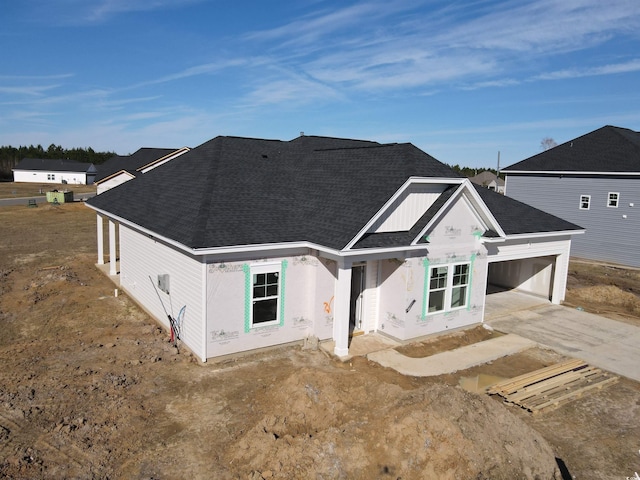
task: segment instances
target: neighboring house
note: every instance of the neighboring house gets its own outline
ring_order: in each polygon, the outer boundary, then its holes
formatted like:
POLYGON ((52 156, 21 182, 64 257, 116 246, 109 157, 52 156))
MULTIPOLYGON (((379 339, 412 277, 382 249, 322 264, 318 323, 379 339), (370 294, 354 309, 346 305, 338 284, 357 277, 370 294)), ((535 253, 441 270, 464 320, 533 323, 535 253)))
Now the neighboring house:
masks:
POLYGON ((93 183, 96 173, 96 167, 91 163, 84 163, 71 160, 57 159, 42 159, 24 158, 13 168, 14 182, 47 183, 89 184, 93 183))
POLYGON ((507 176, 506 192, 508 196, 585 227, 586 233, 572 243, 572 255, 577 257, 632 266, 640 268, 640 132, 612 126, 606 126, 503 169, 507 176))
POLYGON ((380 332, 402 341, 482 322, 488 282, 539 294, 559 304, 564 297, 571 239, 582 228, 474 184, 411 144, 390 144, 302 135, 291 142, 219 136, 166 164, 85 202, 97 212, 98 264, 104 264, 103 219, 108 219, 109 271, 129 295, 160 322, 168 327, 167 313, 181 322, 181 339, 201 360, 301 340, 309 336, 334 340, 336 355, 347 356, 351 332, 380 332))
POLYGON ((133 154, 128 156, 116 156, 112 157, 98 167, 98 172, 96 176, 95 182, 97 186, 97 194, 100 194, 153 169, 189 151, 188 146, 178 149, 146 148, 141 148, 133 154))
POLYGON ((505 181, 490 171, 484 171, 474 176, 469 178, 472 183, 479 185, 502 194, 504 194, 505 186, 505 181))

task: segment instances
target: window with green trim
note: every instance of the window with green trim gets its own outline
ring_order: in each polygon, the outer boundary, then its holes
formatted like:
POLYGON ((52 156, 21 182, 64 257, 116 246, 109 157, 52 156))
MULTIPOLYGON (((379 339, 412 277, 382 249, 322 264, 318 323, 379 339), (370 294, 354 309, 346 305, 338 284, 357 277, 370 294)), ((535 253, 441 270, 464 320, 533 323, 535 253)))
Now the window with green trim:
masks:
POLYGON ((250 315, 252 327, 270 325, 279 323, 280 264, 272 264, 251 266, 251 313, 250 315))
POLYGON ((470 263, 461 263, 463 264, 441 265, 431 266, 429 272, 429 276, 427 296, 427 313, 436 313, 461 308, 467 306, 468 293, 470 277, 470 263))

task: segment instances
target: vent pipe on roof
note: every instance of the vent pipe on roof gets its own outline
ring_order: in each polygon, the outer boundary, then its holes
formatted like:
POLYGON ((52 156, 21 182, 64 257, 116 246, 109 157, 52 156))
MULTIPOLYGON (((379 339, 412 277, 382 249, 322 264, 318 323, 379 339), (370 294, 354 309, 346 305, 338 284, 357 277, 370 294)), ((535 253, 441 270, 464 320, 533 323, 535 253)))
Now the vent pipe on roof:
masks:
POLYGON ((305 135, 304 131, 300 131, 300 136, 304 136, 305 135))

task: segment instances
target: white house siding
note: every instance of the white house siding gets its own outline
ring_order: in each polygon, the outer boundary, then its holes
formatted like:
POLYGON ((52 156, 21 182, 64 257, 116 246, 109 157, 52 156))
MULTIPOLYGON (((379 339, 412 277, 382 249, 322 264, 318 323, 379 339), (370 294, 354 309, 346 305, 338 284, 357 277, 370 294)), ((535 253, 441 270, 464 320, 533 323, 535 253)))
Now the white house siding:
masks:
POLYGON ((506 195, 576 224, 586 229, 585 235, 574 236, 571 249, 574 256, 596 260, 640 267, 640 208, 640 177, 596 177, 508 175, 508 187, 506 195), (620 193, 618 208, 607 207, 608 192, 620 193), (579 209, 580 195, 590 195, 590 208, 586 210, 579 209))
POLYGON ((370 231, 377 233, 383 232, 404 231, 409 230, 431 205, 436 201, 447 186, 443 184, 412 184, 407 187, 388 209, 386 213, 373 224, 370 231))
POLYGON ((482 322, 487 271, 487 260, 486 249, 480 244, 479 237, 483 231, 478 219, 466 202, 458 200, 429 232, 428 256, 424 257, 410 258, 403 261, 382 261, 381 285, 379 290, 381 323, 380 329, 386 333, 402 340, 406 340, 437 332, 482 322), (428 313, 427 287, 429 280, 429 268, 436 265, 450 265, 460 263, 470 263, 469 291, 467 301, 464 307, 437 313, 428 313))
POLYGON ((120 174, 108 180, 98 183, 97 188, 97 194, 100 194, 110 189, 120 185, 134 178, 128 174, 120 174))
POLYGON ((201 359, 207 358, 203 347, 202 337, 204 317, 201 293, 203 288, 202 281, 202 266, 201 262, 186 255, 182 252, 120 224, 120 283, 123 289, 168 329, 169 322, 164 310, 175 318, 183 307, 185 307, 182 323, 181 340, 201 359), (158 275, 169 274, 169 294, 157 289, 158 275))
POLYGON ((270 258, 262 260, 215 263, 210 263, 207 268, 207 357, 213 357, 301 340, 313 334, 321 339, 330 338, 332 333, 332 314, 335 279, 331 270, 333 262, 319 259, 311 254, 301 256, 270 258), (279 262, 281 266, 280 282, 280 302, 284 302, 283 317, 278 325, 251 328, 247 322, 248 294, 246 285, 251 265, 279 262))
POLYGON ((43 183, 61 184, 64 180, 69 184, 86 184, 86 173, 82 172, 70 172, 48 171, 22 171, 14 170, 14 182, 43 183), (52 175, 54 179, 50 179, 52 175))

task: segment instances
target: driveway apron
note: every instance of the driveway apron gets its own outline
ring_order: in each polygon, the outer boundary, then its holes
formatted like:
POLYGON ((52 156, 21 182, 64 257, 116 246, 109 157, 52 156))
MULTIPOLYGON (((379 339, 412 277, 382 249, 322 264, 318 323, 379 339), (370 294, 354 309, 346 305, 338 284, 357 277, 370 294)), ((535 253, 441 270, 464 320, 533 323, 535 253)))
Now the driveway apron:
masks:
POLYGON ((640 382, 640 328, 632 325, 574 309, 557 305, 547 304, 491 318, 485 322, 499 331, 520 335, 568 356, 581 359, 595 366, 640 382))

